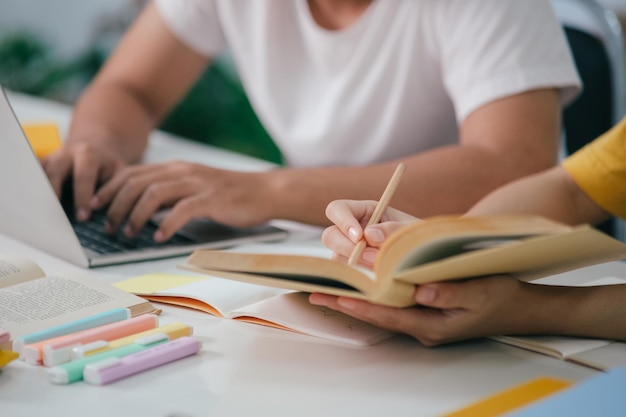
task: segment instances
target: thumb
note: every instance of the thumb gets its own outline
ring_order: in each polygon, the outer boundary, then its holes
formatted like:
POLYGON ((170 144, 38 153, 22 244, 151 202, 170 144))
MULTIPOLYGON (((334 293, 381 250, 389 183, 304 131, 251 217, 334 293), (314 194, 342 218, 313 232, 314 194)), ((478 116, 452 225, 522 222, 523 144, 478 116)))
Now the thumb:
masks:
POLYGON ((463 297, 462 284, 460 283, 434 283, 432 284, 426 284, 418 287, 415 294, 415 299, 418 304, 433 308, 444 309, 465 308, 468 301, 463 297))

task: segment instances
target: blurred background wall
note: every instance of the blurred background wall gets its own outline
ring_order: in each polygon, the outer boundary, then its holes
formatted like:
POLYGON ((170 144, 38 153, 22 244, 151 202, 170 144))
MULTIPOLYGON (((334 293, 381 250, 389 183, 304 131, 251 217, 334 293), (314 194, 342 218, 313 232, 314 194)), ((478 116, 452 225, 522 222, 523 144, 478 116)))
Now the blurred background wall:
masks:
MULTIPOLYGON (((71 104, 99 69, 126 29, 141 10, 147 0, 0 0, 0 84, 12 90, 71 104)), ((227 55, 218 58, 160 127, 177 135, 244 153, 278 163, 282 162, 281 155, 260 123, 251 107, 227 55)))
POLYGON ((67 102, 73 102, 79 92, 98 69, 120 36, 136 15, 142 4, 142 0, 91 0, 87 1, 71 0, 0 0, 0 81, 12 89, 38 95, 43 95, 67 102))

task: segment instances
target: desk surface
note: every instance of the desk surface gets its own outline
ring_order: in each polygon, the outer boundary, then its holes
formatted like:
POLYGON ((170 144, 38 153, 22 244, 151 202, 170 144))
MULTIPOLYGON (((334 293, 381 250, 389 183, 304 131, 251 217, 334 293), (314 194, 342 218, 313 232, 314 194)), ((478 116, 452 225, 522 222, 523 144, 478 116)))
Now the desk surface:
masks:
MULTIPOLYGON (((185 309, 163 306, 162 322, 181 321, 194 325, 194 333, 204 344, 199 355, 102 387, 90 386, 81 382, 68 386, 56 386, 46 380, 46 369, 14 361, 0 373, 0 415, 8 417, 63 416, 89 417, 134 416, 189 417, 209 416, 332 416, 357 415, 361 417, 386 415, 403 416, 437 416, 454 410, 510 386, 544 375, 579 380, 595 374, 590 369, 490 341, 480 340, 428 349, 409 337, 397 336, 370 348, 353 348, 307 336, 215 317, 185 309)), ((156 132, 146 159, 152 161, 175 158, 188 159, 236 169, 266 169, 270 164, 186 141, 156 132)), ((55 120, 65 133, 70 115, 70 108, 17 94, 9 94, 15 111, 22 122, 55 120)), ((290 239, 280 244, 255 244, 237 248, 241 250, 285 251, 309 253, 328 253, 319 242, 320 230, 289 223, 281 225, 293 231, 290 239)), ((180 258, 93 269, 92 273, 110 283, 144 273, 175 270, 180 258)), ((0 251, 24 254, 35 260, 49 273, 78 268, 0 234, 0 251)), ((626 277, 626 265, 611 263, 556 277, 556 281, 608 276, 626 277)))

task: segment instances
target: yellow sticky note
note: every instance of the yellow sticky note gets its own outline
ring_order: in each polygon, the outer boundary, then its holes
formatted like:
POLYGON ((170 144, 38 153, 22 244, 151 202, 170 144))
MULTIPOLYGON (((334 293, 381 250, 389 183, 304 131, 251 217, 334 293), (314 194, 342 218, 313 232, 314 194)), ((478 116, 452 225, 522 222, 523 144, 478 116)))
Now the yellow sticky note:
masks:
POLYGON ((62 143, 59 131, 57 125, 50 123, 40 123, 34 124, 25 124, 21 126, 30 143, 33 150, 38 158, 42 158, 59 149, 62 143))
POLYGON ((460 410, 442 417, 493 417, 500 416, 504 414, 552 394, 572 385, 572 382, 549 377, 541 377, 495 394, 460 410))
POLYGON ((199 277, 180 274, 158 273, 153 273, 140 276, 116 283, 113 285, 127 292, 138 294, 155 294, 162 291, 166 291, 173 288, 209 279, 206 277, 199 277))

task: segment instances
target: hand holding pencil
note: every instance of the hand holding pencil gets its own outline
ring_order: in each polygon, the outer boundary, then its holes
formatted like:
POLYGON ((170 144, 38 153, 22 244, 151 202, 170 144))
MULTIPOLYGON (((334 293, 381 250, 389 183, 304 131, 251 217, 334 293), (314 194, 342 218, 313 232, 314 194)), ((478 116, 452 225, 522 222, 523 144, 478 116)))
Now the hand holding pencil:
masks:
POLYGON ((334 258, 346 261, 352 266, 360 262, 365 265, 373 265, 376 251, 390 233, 403 226, 419 219, 399 210, 389 207, 390 202, 398 186, 406 165, 401 162, 396 168, 379 201, 365 200, 334 200, 327 206, 326 213, 328 219, 335 224, 327 228, 322 235, 322 243, 334 252, 334 258), (371 232, 377 232, 375 239, 371 232), (370 227, 379 224, 380 226, 370 227))
POLYGON ((397 167, 379 201, 365 200, 336 200, 331 202, 326 209, 327 218, 335 224, 327 228, 322 235, 322 243, 333 251, 335 259, 347 261, 353 266, 359 263, 365 266, 373 265, 377 250, 387 237, 397 229, 419 220, 420 219, 401 211, 388 206, 399 184, 402 175, 406 166, 401 162, 397 167))
MULTIPOLYGON (((380 199, 377 204, 373 213, 366 227, 379 223, 384 212, 387 208, 399 184, 402 175, 405 169, 405 163, 400 163, 397 167, 380 199)), ((363 237, 355 246, 348 260, 348 264, 351 266, 355 266, 358 262, 367 244, 366 240, 363 237)))

